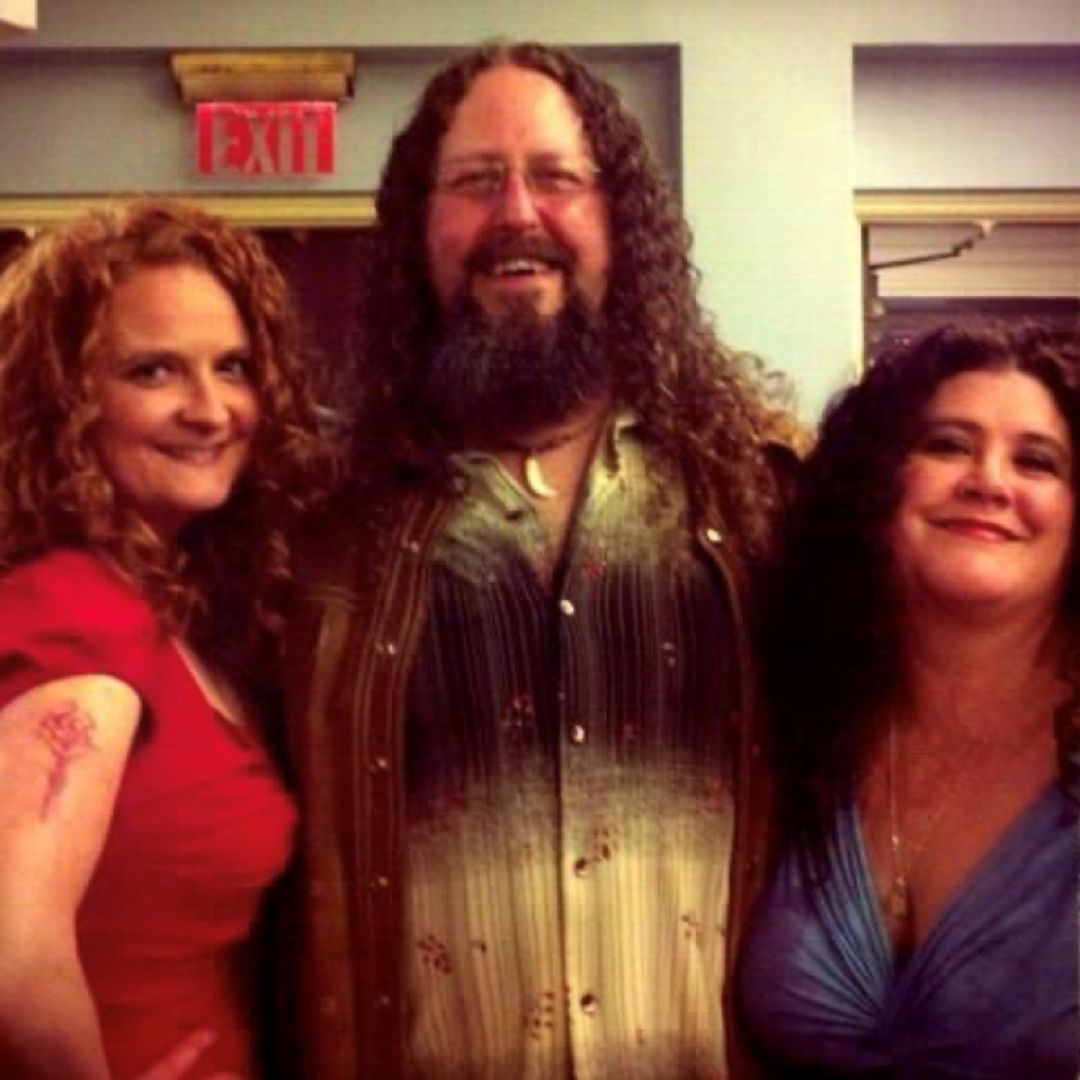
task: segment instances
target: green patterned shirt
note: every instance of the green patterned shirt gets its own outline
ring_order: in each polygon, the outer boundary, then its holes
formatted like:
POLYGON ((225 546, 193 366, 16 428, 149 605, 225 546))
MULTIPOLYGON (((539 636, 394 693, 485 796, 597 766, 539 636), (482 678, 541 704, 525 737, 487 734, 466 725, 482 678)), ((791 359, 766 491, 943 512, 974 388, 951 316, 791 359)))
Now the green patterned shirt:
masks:
POLYGON ((553 560, 548 535, 525 494, 491 456, 469 453, 456 458, 469 488, 435 548, 429 614, 411 680, 406 738, 410 1074, 440 1080, 591 1078, 670 1080, 724 1076, 721 1004, 731 838, 731 725, 738 680, 730 609, 721 576, 691 535, 683 482, 675 469, 645 446, 629 417, 615 421, 590 467, 586 490, 560 561, 553 560))

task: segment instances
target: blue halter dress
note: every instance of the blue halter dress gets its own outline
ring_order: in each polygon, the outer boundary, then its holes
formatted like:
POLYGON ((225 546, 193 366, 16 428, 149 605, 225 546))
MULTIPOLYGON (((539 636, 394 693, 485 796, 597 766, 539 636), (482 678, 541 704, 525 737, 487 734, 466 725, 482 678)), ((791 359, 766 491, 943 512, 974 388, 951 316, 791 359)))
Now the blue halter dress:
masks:
POLYGON ((1055 783, 1011 825, 956 894, 922 943, 898 969, 876 897, 869 862, 854 807, 839 815, 829 847, 830 873, 823 885, 807 884, 794 856, 783 859, 749 926, 738 972, 739 1005, 751 1037, 784 1077, 875 1077, 912 1080, 1076 1080, 1080 1066, 1080 1021, 1078 1015, 1078 885, 1080 881, 1080 840, 1075 806, 1055 783))

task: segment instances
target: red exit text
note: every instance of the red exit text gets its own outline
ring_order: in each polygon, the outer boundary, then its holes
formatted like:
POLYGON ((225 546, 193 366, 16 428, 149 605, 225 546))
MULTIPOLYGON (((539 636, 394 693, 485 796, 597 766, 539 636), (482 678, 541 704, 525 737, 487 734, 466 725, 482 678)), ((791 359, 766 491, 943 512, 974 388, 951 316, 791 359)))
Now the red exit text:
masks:
POLYGON ((336 106, 333 102, 205 102, 197 104, 198 171, 206 175, 247 177, 270 176, 308 176, 332 174, 335 166, 336 106))

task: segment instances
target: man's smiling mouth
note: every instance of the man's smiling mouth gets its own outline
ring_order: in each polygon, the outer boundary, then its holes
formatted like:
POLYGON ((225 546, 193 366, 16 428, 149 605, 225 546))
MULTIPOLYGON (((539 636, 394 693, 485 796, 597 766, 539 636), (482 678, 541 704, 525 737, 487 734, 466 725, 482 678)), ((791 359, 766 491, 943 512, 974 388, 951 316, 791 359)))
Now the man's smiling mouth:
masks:
POLYGON ((496 263, 483 271, 485 276, 493 278, 507 278, 531 276, 549 272, 554 268, 547 263, 535 259, 515 258, 496 263))

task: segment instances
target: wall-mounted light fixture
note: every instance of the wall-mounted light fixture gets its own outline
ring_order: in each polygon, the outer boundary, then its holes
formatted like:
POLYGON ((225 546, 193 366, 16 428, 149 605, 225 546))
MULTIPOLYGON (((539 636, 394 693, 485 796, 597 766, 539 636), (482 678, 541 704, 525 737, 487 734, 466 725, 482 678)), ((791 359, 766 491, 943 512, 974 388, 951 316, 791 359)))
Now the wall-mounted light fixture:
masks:
POLYGON ((354 93, 356 59, 353 53, 340 50, 289 50, 272 52, 252 51, 206 51, 174 53, 171 58, 171 66, 181 99, 186 105, 207 101, 347 101, 354 93))

